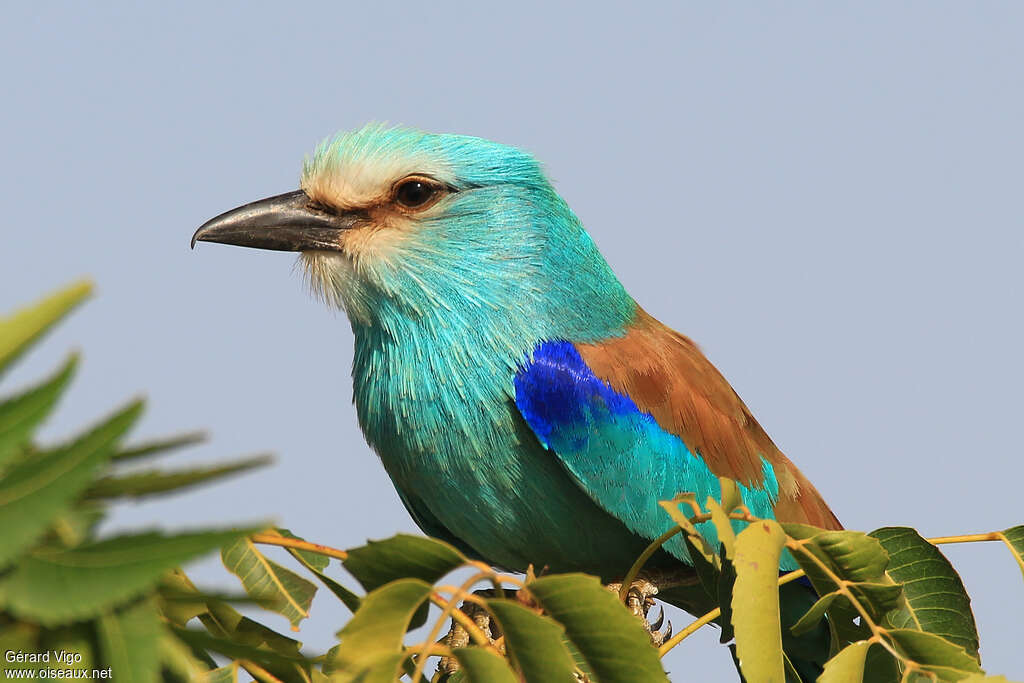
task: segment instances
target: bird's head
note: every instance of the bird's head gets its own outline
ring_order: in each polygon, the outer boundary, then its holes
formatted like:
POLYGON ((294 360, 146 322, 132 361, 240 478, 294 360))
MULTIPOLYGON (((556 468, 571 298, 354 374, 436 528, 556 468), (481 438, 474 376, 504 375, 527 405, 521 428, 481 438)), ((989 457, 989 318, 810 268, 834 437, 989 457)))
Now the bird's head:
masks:
POLYGON ((401 322, 428 321, 448 327, 479 329, 486 322, 533 328, 530 333, 541 337, 574 333, 582 337, 608 334, 632 316, 633 304, 570 209, 554 191, 535 159, 518 149, 474 137, 423 133, 416 130, 373 125, 326 140, 304 164, 299 190, 254 202, 212 218, 195 232, 192 240, 298 252, 313 289, 329 303, 345 310, 354 326, 396 328, 401 322))

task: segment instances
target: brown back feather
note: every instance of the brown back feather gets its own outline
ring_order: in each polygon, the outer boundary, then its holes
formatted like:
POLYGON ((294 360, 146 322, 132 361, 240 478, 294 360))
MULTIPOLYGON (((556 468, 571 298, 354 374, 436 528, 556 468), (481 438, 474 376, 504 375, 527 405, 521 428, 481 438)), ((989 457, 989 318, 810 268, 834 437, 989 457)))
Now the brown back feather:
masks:
POLYGON ((580 354, 593 372, 618 392, 628 395, 640 409, 652 415, 661 427, 679 436, 689 448, 701 456, 715 475, 729 477, 745 485, 760 484, 763 479, 761 456, 773 465, 781 493, 775 508, 777 520, 810 524, 828 529, 842 529, 841 525, 816 489, 772 441, 725 379, 690 339, 668 328, 638 307, 637 318, 625 336, 593 344, 576 344, 580 354))

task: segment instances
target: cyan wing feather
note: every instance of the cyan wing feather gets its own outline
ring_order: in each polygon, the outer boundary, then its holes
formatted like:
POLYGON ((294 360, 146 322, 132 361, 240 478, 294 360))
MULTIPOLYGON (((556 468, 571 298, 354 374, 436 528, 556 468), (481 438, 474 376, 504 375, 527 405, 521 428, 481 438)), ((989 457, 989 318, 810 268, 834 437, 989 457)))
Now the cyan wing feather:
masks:
MULTIPOLYGON (((673 523, 658 503, 684 492, 694 492, 702 502, 708 495, 720 500, 720 483, 699 455, 689 448, 680 436, 661 427, 652 415, 641 410, 629 396, 618 392, 594 373, 569 341, 547 341, 537 346, 527 364, 515 375, 515 401, 520 413, 542 444, 555 454, 586 493, 601 507, 624 523, 633 532, 652 540, 671 528, 673 523)), ((774 517, 773 507, 779 495, 778 484, 772 466, 764 459, 760 480, 739 486, 746 506, 758 517, 774 517)), ((676 536, 664 548, 683 561, 690 561, 684 543, 676 536)), ((717 533, 709 522, 700 529, 716 547, 717 533)), ((743 523, 735 522, 738 531, 743 523)))

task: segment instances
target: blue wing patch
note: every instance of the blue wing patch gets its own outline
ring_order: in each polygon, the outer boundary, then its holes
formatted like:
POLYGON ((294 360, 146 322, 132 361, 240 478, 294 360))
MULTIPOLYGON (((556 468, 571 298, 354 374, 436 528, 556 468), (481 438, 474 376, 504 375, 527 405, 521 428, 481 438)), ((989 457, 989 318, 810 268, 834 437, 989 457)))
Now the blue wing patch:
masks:
MULTIPOLYGON (((515 402, 522 416, 543 445, 554 452, 588 495, 600 506, 642 537, 655 539, 674 525, 658 502, 684 492, 694 492, 701 503, 709 496, 721 500, 720 482, 698 455, 691 451, 679 436, 664 430, 649 413, 642 412, 628 396, 619 393, 592 372, 571 342, 563 341, 541 342, 514 378, 515 402)), ((760 486, 739 486, 745 504, 755 516, 774 518, 773 508, 778 496, 778 484, 772 466, 763 457, 763 480, 760 486)), ((666 550, 689 564, 690 560, 683 540, 677 536, 664 545, 666 550)), ((718 544, 715 527, 709 522, 698 527, 715 548, 718 544)), ((782 570, 797 568, 788 553, 783 557, 782 570)), ((734 526, 738 532, 746 523, 735 521, 734 526)))

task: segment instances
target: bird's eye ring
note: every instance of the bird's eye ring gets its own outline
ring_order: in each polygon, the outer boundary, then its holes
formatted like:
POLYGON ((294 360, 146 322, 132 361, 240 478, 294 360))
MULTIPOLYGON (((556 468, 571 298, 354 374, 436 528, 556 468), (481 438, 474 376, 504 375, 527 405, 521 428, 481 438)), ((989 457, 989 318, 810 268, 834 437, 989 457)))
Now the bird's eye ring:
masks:
POLYGON ((393 193, 394 201, 403 208, 411 210, 423 210, 434 204, 442 196, 443 186, 433 179, 422 176, 409 176, 401 180, 394 186, 393 193))

